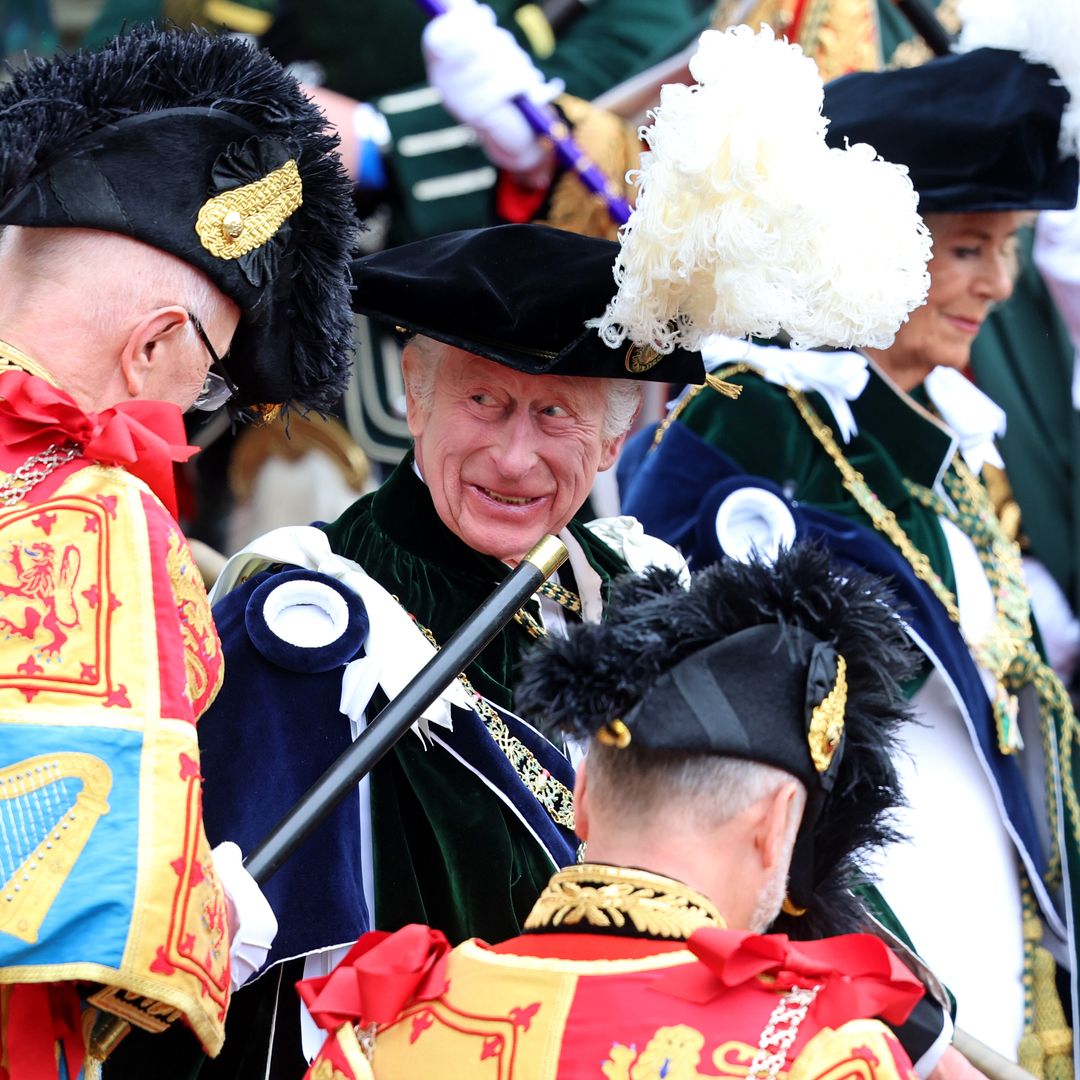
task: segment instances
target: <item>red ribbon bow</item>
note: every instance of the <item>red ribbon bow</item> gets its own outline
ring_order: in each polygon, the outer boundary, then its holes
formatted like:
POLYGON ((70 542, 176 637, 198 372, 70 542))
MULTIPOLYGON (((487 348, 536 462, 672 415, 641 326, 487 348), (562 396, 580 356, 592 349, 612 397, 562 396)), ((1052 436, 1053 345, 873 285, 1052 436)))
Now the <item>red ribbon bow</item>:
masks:
POLYGON ((410 1002, 436 998, 445 991, 447 984, 445 973, 450 946, 444 934, 423 925, 410 924, 395 932, 373 931, 362 936, 330 975, 297 982, 297 990, 316 1023, 325 1030, 334 1032, 344 1023, 383 1024, 391 1023, 410 1002))
POLYGON ((814 1007, 819 1023, 832 1028, 854 1018, 880 1017, 891 1024, 901 1024, 924 994, 924 986, 880 939, 868 934, 852 934, 815 941, 793 942, 785 935, 759 935, 748 932, 705 928, 692 933, 687 945, 702 964, 681 966, 652 985, 657 989, 699 1003, 706 1003, 725 991, 763 975, 772 977, 778 990, 817 985, 823 986, 814 1007))
POLYGON ((198 449, 187 444, 181 410, 175 404, 159 401, 132 400, 94 414, 83 411, 69 394, 40 378, 20 370, 11 370, 0 374, 0 444, 27 457, 40 452, 51 444, 72 441, 81 446, 85 458, 105 465, 120 465, 146 483, 175 518, 177 512, 172 463, 187 461, 198 449))

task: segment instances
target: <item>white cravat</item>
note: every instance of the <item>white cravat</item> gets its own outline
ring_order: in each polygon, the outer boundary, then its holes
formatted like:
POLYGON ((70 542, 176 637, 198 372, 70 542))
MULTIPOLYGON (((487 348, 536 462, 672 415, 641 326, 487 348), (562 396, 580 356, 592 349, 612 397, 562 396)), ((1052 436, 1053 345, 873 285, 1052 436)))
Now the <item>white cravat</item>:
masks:
POLYGON ((869 376, 867 359, 859 353, 848 351, 827 352, 811 350, 796 350, 770 345, 762 345, 744 340, 714 335, 703 346, 702 353, 707 371, 712 371, 724 364, 745 363, 770 382, 800 391, 814 391, 822 396, 832 413, 843 441, 847 443, 859 431, 849 403, 857 399, 865 389, 869 376))
POLYGON ((958 437, 960 451, 969 468, 977 475, 987 463, 1003 469, 1004 463, 993 441, 1006 433, 1006 412, 959 371, 952 368, 939 366, 934 368, 924 382, 927 394, 943 420, 958 437))

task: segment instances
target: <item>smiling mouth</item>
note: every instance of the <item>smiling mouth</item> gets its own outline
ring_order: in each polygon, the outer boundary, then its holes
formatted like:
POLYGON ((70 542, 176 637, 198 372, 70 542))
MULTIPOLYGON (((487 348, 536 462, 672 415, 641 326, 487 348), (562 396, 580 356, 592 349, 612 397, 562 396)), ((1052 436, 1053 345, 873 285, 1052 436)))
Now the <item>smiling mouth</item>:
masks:
POLYGON ((981 320, 978 320, 955 315, 946 316, 952 324, 960 329, 972 334, 976 334, 979 330, 981 326, 981 320))
POLYGON ((498 503, 510 506, 524 506, 529 505, 538 501, 540 497, 518 496, 505 495, 482 486, 476 485, 477 489, 486 497, 498 503))

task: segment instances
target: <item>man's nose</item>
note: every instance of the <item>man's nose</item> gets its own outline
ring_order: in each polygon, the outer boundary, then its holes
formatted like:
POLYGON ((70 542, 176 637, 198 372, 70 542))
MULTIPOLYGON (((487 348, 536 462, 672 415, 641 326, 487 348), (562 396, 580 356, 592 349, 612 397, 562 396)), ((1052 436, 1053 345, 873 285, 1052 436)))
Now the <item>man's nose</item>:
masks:
POLYGON ((519 479, 527 475, 535 463, 537 455, 537 440, 539 436, 534 418, 525 410, 514 410, 502 425, 496 442, 493 448, 495 461, 499 474, 508 479, 519 479))

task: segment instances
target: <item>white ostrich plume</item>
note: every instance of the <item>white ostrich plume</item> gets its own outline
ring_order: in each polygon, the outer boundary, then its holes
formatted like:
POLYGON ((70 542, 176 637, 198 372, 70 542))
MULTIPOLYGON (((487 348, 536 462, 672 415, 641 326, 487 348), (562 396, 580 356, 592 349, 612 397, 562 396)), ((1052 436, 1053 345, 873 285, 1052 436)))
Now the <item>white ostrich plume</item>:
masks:
POLYGON ((963 24, 958 46, 962 52, 982 47, 993 47, 1018 51, 1027 61, 1046 64, 1055 69, 1071 98, 1063 117, 1059 145, 1063 157, 1077 154, 1080 149, 1080 6, 1080 0, 968 0, 961 0, 957 10, 963 24))
POLYGON ((641 132, 649 147, 634 178, 638 188, 636 207, 620 235, 622 247, 614 272, 619 291, 595 326, 613 348, 627 340, 668 354, 677 344, 694 351, 709 334, 770 337, 786 331, 794 348, 867 346, 886 348, 910 311, 926 300, 930 235, 917 213, 917 198, 905 169, 884 161, 866 144, 831 150, 824 141, 827 120, 822 116, 823 87, 815 65, 797 46, 776 39, 766 26, 757 35, 747 26, 704 32, 689 68, 698 85, 665 85, 651 124, 641 132))

